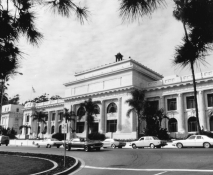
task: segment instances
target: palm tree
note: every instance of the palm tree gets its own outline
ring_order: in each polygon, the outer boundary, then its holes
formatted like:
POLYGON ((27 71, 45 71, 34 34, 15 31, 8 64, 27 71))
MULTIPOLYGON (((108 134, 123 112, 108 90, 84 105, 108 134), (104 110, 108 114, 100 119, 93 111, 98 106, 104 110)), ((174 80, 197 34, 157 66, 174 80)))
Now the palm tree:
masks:
MULTIPOLYGON (((28 128, 31 128, 31 126, 27 125, 22 125, 19 127, 19 131, 20 130, 24 128, 25 130, 25 132, 26 132, 28 128)), ((27 133, 25 133, 25 134, 26 134, 27 133)))
POLYGON ((131 108, 127 110, 127 116, 130 116, 130 113, 135 113, 137 118, 137 122, 136 135, 137 140, 139 136, 139 128, 140 130, 139 125, 140 121, 143 119, 143 115, 144 107, 146 102, 145 99, 145 95, 144 91, 136 89, 134 89, 134 90, 130 92, 132 97, 131 99, 126 100, 126 104, 127 102, 131 108))
MULTIPOLYGON (((86 113, 85 116, 87 117, 85 117, 86 133, 86 140, 88 139, 89 131, 90 128, 91 130, 92 125, 94 122, 94 116, 96 116, 97 112, 96 106, 102 102, 98 101, 92 101, 92 99, 90 98, 79 105, 81 106, 79 107, 83 107, 84 108, 86 113)), ((84 114, 81 114, 79 117, 81 117, 79 118, 83 117, 84 114)))
POLYGON ((195 80, 194 65, 198 63, 199 61, 203 62, 205 60, 205 56, 208 55, 208 51, 212 50, 213 36, 213 24, 212 26, 213 20, 213 2, 208 0, 192 0, 194 1, 188 0, 175 0, 176 6, 173 14, 176 19, 182 22, 185 35, 183 38, 183 45, 176 47, 176 53, 174 61, 174 64, 178 64, 184 67, 189 65, 192 73, 193 83, 194 95, 196 115, 197 123, 198 133, 201 133, 201 129, 199 119, 197 99, 196 81, 195 80))
POLYGON ((159 123, 159 127, 161 128, 162 120, 165 119, 169 119, 169 117, 167 117, 167 116, 164 109, 162 108, 158 110, 157 110, 155 114, 156 117, 159 123))
POLYGON ((31 116, 33 119, 33 121, 37 121, 37 126, 38 124, 37 129, 37 137, 39 133, 38 132, 39 123, 47 124, 46 123, 46 121, 45 121, 48 116, 47 114, 42 111, 38 111, 34 110, 33 114, 31 116))

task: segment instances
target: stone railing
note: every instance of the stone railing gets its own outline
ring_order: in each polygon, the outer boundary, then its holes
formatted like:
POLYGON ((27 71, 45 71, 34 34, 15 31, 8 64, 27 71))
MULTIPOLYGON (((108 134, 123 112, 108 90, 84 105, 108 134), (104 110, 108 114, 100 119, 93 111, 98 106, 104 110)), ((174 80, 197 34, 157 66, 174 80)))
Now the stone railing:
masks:
MULTIPOLYGON (((44 102, 38 103, 35 104, 36 108, 37 107, 53 104, 59 104, 64 102, 64 100, 62 99, 58 99, 56 100, 52 100, 44 102)), ((25 104, 25 108, 33 107, 34 105, 34 103, 32 102, 28 102, 30 103, 25 104)))
MULTIPOLYGON (((152 87, 154 87, 166 85, 179 83, 183 82, 192 81, 192 75, 187 75, 183 76, 180 76, 182 77, 176 76, 170 77, 166 77, 161 80, 157 81, 149 82, 147 82, 147 86, 146 86, 147 88, 152 87)), ((208 72, 197 73, 195 74, 195 78, 196 80, 209 78, 212 77, 213 77, 213 71, 206 71, 208 72)))

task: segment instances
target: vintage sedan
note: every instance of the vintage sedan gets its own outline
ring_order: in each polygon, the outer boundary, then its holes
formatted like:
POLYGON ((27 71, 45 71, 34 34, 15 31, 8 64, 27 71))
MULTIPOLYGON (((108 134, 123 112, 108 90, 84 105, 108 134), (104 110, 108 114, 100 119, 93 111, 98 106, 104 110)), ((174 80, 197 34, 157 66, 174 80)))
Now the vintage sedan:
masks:
POLYGON ((72 148, 79 148, 83 149, 87 152, 91 150, 95 150, 100 151, 100 150, 103 145, 103 143, 99 141, 89 140, 87 140, 83 138, 72 138, 74 139, 68 140, 66 142, 66 150, 67 148, 69 152, 71 149, 72 148))
POLYGON ((193 135, 184 140, 176 140, 172 142, 172 145, 178 147, 176 148, 191 147, 198 147, 211 148, 209 147, 213 146, 213 139, 205 135, 193 135))
POLYGON ((153 148, 161 148, 163 146, 167 145, 167 142, 159 139, 160 138, 158 138, 154 136, 143 136, 145 137, 141 137, 138 141, 131 142, 130 145, 130 147, 131 145, 133 149, 140 148, 148 147, 153 148))
POLYGON ((34 144, 35 145, 39 148, 39 147, 44 146, 47 148, 52 148, 50 147, 54 146, 58 148, 62 145, 64 145, 63 141, 60 141, 54 138, 49 138, 51 139, 46 139, 38 141, 35 141, 34 144))
POLYGON ((103 144, 103 148, 111 147, 111 148, 115 149, 116 147, 121 148, 125 146, 127 144, 124 142, 118 141, 114 139, 106 139, 102 142, 103 144))

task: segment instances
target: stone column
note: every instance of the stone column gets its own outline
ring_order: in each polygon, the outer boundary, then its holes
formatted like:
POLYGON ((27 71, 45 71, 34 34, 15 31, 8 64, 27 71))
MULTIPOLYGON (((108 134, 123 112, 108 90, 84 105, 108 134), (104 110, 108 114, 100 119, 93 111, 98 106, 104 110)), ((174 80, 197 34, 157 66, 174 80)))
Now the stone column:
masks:
POLYGON ((101 133, 105 133, 106 132, 105 127, 105 102, 103 101, 101 102, 100 111, 100 115, 101 113, 100 118, 100 131, 101 133))
POLYGON ((48 116, 47 129, 47 134, 51 134, 51 111, 48 111, 48 116))
POLYGON ((59 112, 59 111, 56 110, 55 113, 55 124, 54 133, 58 133, 59 131, 58 123, 58 119, 59 115, 58 116, 59 112))
POLYGON ((179 111, 179 115, 178 128, 178 132, 183 133, 187 132, 186 131, 185 121, 184 110, 183 98, 183 94, 178 94, 178 98, 179 102, 178 100, 179 111))
POLYGON ((199 113, 200 115, 199 120, 200 118, 200 123, 201 129, 204 128, 202 129, 207 130, 207 122, 205 114, 205 107, 204 92, 203 91, 199 91, 199 98, 200 106, 199 104, 200 108, 199 112, 200 111, 199 113))
POLYGON ((117 120, 118 118, 117 123, 117 132, 121 132, 122 128, 122 113, 121 115, 122 111, 122 97, 119 97, 118 100, 118 115, 117 120))
MULTIPOLYGON (((163 109, 165 113, 166 110, 165 105, 165 97, 163 96, 161 96, 159 102, 160 102, 159 107, 159 109, 163 109)), ((161 123, 161 127, 164 128, 162 127, 166 128, 167 128, 167 126, 165 120, 167 119, 163 119, 161 123)))

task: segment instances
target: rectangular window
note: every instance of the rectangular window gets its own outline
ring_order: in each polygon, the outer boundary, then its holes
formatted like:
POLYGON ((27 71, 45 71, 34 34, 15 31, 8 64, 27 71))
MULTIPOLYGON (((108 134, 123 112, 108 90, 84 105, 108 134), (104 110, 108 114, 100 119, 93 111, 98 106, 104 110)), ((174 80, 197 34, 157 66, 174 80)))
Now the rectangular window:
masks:
POLYGON ((27 113, 26 118, 26 122, 29 122, 29 115, 27 113))
POLYGON ((167 102, 167 107, 168 111, 173 110, 177 110, 177 107, 176 98, 171 98, 173 99, 168 99, 167 102))
POLYGON ((107 120, 107 132, 116 132, 117 130, 117 120, 107 120))
POLYGON ((77 128, 76 133, 83 133, 84 129, 84 122, 77 122, 77 128))
POLYGON ((213 94, 207 94, 208 106, 208 107, 212 107, 213 105, 213 94))
POLYGON ((52 116, 52 121, 55 121, 55 113, 53 113, 52 116))
POLYGON ((61 120, 62 122, 63 118, 63 112, 60 112, 59 115, 59 120, 61 120))
POLYGON ((159 101, 157 100, 153 101, 149 101, 150 105, 151 105, 153 110, 157 111, 159 108, 159 101))
POLYGON ((95 123, 97 122, 93 123, 92 122, 91 129, 92 127, 92 132, 98 132, 99 127, 99 123, 95 123))
POLYGON ((48 114, 46 114, 45 121, 48 121, 48 114))
POLYGON ((194 96, 188 96, 190 97, 186 97, 187 103, 187 109, 195 108, 195 103, 194 96))

